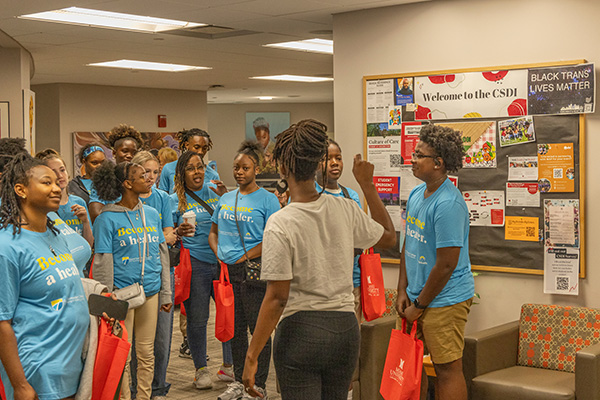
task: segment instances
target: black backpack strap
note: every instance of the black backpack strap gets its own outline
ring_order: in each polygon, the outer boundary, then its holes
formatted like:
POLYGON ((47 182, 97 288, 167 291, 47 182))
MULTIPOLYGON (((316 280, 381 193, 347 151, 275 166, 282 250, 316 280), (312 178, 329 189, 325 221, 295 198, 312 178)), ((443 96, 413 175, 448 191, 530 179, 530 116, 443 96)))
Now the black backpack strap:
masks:
POLYGON ((186 188, 185 190, 187 194, 195 200, 206 209, 210 216, 212 216, 214 212, 214 211, 208 204, 198 197, 195 193, 190 190, 186 188))
POLYGON ((340 184, 337 185, 340 187, 340 188, 342 192, 344 197, 349 199, 350 197, 349 193, 346 187, 345 187, 340 184))

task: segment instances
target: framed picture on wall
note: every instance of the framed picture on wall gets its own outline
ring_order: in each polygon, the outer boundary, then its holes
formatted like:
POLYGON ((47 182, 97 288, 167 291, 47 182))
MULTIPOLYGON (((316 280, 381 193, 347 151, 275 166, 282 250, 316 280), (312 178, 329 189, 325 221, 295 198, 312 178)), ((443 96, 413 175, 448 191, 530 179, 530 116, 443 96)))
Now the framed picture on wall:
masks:
POLYGON ((35 101, 35 92, 25 89, 23 92, 23 117, 24 137, 26 141, 26 148, 32 155, 35 154, 35 145, 36 129, 35 122, 36 118, 35 101))
POLYGON ((9 138, 9 131, 10 127, 9 120, 9 102, 4 101, 0 103, 0 138, 9 138))
POLYGON ((274 188, 276 183, 279 179, 279 175, 276 169, 274 161, 272 158, 273 150, 275 143, 275 137, 290 126, 290 112, 247 112, 245 124, 246 140, 255 140, 260 144, 262 151, 260 155, 259 166, 259 173, 257 176, 257 183, 261 186, 268 188, 274 188))
MULTIPOLYGON (((107 159, 114 160, 107 138, 108 132, 73 132, 73 154, 74 170, 76 175, 83 175, 82 164, 78 157, 81 148, 90 143, 97 143, 103 148, 107 159)), ((144 142, 143 150, 158 149, 169 147, 176 151, 179 156, 179 144, 176 138, 176 133, 164 132, 141 132, 144 142)))

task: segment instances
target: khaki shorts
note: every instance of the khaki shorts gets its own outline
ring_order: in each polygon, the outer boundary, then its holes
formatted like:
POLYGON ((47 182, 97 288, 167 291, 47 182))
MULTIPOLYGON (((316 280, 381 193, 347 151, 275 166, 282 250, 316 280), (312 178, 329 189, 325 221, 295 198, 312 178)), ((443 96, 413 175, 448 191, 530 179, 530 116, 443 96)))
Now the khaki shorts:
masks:
MULTIPOLYGON (((473 300, 469 299, 463 302, 450 306, 435 308, 427 308, 419 319, 417 325, 418 329, 417 333, 417 337, 423 341, 425 349, 425 354, 430 353, 433 364, 446 364, 462 358, 464 346, 464 332, 468 314, 473 300)), ((401 329, 401 319, 398 319, 397 325, 397 329, 401 329)))

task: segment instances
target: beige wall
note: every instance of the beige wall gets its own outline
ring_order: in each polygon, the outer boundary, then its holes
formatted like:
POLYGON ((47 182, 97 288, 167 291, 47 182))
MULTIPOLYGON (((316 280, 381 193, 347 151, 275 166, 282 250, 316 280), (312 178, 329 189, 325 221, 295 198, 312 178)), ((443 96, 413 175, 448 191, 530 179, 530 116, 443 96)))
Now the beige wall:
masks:
POLYGON ((120 123, 130 124, 140 131, 159 132, 176 132, 182 129, 195 127, 207 129, 207 104, 205 91, 191 91, 122 87, 74 84, 33 85, 32 90, 40 94, 37 100, 38 111, 45 108, 54 112, 38 112, 37 122, 38 149, 42 148, 41 143, 53 146, 57 145, 69 168, 72 169, 72 133, 78 131, 108 131, 120 123), (158 128, 156 117, 160 114, 167 115, 167 128, 158 128), (59 132, 59 140, 55 137, 59 132), (59 116, 57 121, 55 111, 59 116))
POLYGON ((2 132, 2 137, 24 138, 23 90, 29 89, 30 85, 30 67, 31 63, 29 55, 26 51, 20 48, 4 48, 0 47, 0 78, 0 101, 9 101, 9 126, 10 136, 7 132, 2 132))
POLYGON ((235 185, 231 170, 234 155, 239 145, 245 138, 245 112, 290 112, 290 122, 294 123, 307 118, 319 120, 328 126, 328 132, 334 132, 333 103, 282 103, 276 104, 267 103, 263 104, 208 104, 208 130, 214 145, 208 157, 216 161, 221 177, 226 185, 231 186, 235 185))
MULTIPOLYGON (((584 0, 561 1, 555 0, 456 0, 429 2, 342 14, 334 16, 334 38, 335 44, 334 67, 334 93, 336 137, 346 151, 362 152, 363 99, 361 78, 365 75, 383 74, 545 62, 586 58, 592 62, 600 62, 600 49, 595 41, 600 35, 600 2, 584 0)), ((475 278, 476 289, 481 295, 480 304, 473 307, 467 329, 471 331, 492 326, 518 318, 521 303, 534 302, 600 307, 600 297, 597 293, 600 283, 600 247, 595 245, 600 239, 600 208, 592 206, 600 194, 600 180, 594 161, 589 159, 594 153, 588 152, 586 197, 588 201, 586 227, 588 277, 580 282, 580 296, 543 295, 542 277, 486 272, 475 278)), ((587 146, 592 149, 600 147, 600 119, 596 113, 587 117, 587 146)), ((395 287, 397 283, 397 267, 385 266, 384 276, 387 287, 395 287)))

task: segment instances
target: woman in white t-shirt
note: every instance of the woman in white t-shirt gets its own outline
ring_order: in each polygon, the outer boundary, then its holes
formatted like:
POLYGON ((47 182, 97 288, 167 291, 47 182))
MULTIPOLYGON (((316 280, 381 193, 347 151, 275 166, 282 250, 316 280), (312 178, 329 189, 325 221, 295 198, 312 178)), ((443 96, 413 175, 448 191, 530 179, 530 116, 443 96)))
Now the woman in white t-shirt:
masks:
POLYGON ((373 165, 355 156, 353 172, 371 209, 372 219, 359 208, 355 202, 349 199, 321 195, 315 188, 314 177, 319 163, 326 158, 328 145, 325 124, 312 120, 303 120, 278 135, 274 151, 274 158, 281 174, 288 182, 291 198, 291 203, 268 219, 264 234, 261 279, 267 280, 268 284, 256 327, 246 358, 243 379, 245 390, 252 396, 257 396, 254 383, 258 355, 279 321, 274 343, 274 361, 283 399, 318 399, 337 400, 346 399, 352 374, 358 358, 359 338, 358 324, 354 315, 352 271, 354 248, 368 248, 374 246, 385 248, 394 246, 396 237, 393 224, 375 189, 373 182, 373 165))

